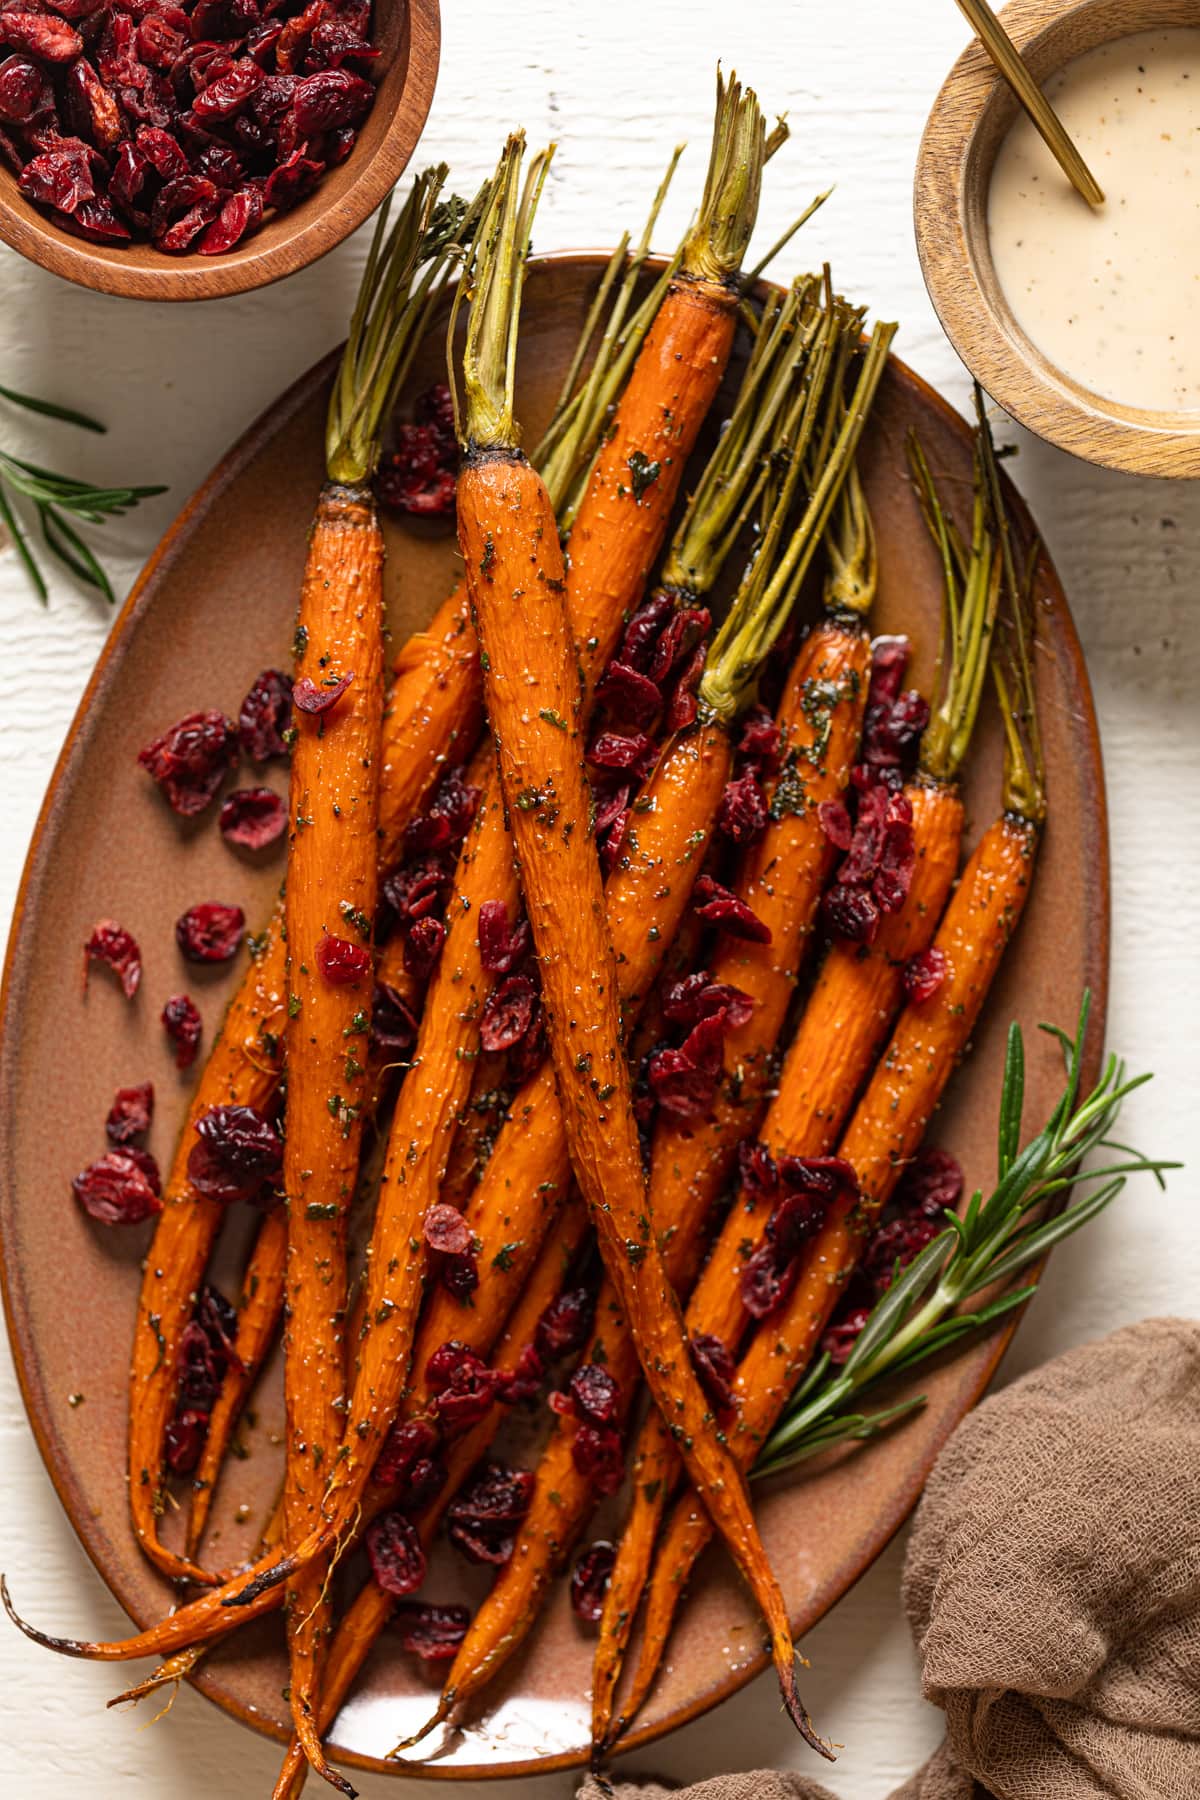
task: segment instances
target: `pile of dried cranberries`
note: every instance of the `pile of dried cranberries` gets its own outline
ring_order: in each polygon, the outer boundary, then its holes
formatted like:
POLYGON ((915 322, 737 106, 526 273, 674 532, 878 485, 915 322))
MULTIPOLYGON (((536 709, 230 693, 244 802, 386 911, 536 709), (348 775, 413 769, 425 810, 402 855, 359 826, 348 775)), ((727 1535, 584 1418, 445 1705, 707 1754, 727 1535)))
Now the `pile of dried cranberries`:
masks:
POLYGON ((17 174, 20 191, 77 236, 113 246, 148 240, 163 252, 225 253, 258 228, 266 211, 289 209, 311 192, 324 173, 347 158, 376 92, 366 73, 380 52, 370 44, 371 0, 93 0, 0 0, 0 160, 17 174))

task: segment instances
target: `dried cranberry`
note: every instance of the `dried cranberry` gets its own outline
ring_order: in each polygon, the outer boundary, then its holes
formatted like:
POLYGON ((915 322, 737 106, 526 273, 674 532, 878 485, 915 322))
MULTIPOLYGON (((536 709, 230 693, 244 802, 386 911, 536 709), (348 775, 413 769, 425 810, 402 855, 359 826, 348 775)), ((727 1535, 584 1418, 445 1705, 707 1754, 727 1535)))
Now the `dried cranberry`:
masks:
POLYGON ((237 790, 230 794, 221 807, 219 818, 220 830, 226 841, 251 850, 262 849, 276 842, 286 832, 287 814, 284 802, 278 794, 266 787, 237 790))
POLYGON ((623 735, 608 731, 599 733, 588 750, 588 761, 599 768, 631 771, 637 779, 644 779, 654 761, 655 748, 651 740, 642 733, 623 735))
POLYGON ((752 768, 761 780, 778 773, 782 763, 782 732, 766 708, 757 705, 748 712, 737 748, 737 755, 740 766, 752 768))
POLYGON ((85 966, 85 986, 92 961, 99 961, 112 968, 119 979, 126 997, 132 999, 141 981, 142 967, 140 948, 131 934, 114 920, 102 920, 96 924, 84 948, 85 966))
POLYGON ((403 1502, 403 1493, 414 1471, 429 1460, 437 1447, 437 1434, 424 1418, 408 1418, 396 1422, 385 1439, 372 1469, 372 1478, 379 1487, 399 1487, 403 1502))
POLYGON ((569 1387, 570 1395, 579 1416, 601 1424, 611 1424, 620 1416, 621 1392, 619 1385, 609 1371, 600 1363, 590 1362, 580 1366, 573 1374, 569 1387))
POLYGON ((369 974, 372 967, 372 957, 369 947, 326 933, 317 944, 315 956, 318 969, 325 981, 334 986, 342 986, 354 984, 369 974))
POLYGON ((700 1384, 718 1419, 724 1421, 731 1417, 735 1409, 733 1384, 736 1377, 736 1364, 728 1346, 716 1335, 705 1333, 696 1333, 689 1336, 689 1351, 692 1364, 700 1384))
POLYGON ((144 1138, 150 1127, 154 1105, 154 1089, 151 1082, 118 1089, 106 1120, 105 1130, 109 1143, 117 1147, 125 1147, 144 1138))
POLYGON ((169 183, 184 178, 188 173, 188 163, 185 153, 175 138, 163 128, 149 126, 139 126, 135 141, 138 148, 164 182, 169 183))
POLYGON ((416 425, 401 425, 395 435, 395 447, 383 456, 376 478, 376 491, 380 504, 389 509, 413 516, 436 517, 448 515, 454 511, 457 483, 455 454, 454 465, 447 461, 447 453, 439 437, 430 428, 416 425))
POLYGON ((507 1053, 506 1074, 510 1086, 519 1087, 539 1071, 547 1056, 547 1039, 545 1017, 542 1011, 539 997, 529 1029, 507 1053))
POLYGON ((68 225, 68 229, 92 242, 111 243, 124 243, 130 241, 132 234, 109 200, 102 196, 90 201, 82 202, 76 209, 68 225))
POLYGON ((627 663, 615 661, 609 665, 596 690, 597 698, 603 703, 610 714, 640 729, 649 724, 659 711, 662 701, 660 690, 647 676, 627 663))
POLYGON ((542 1313, 535 1331, 535 1346, 547 1363, 582 1349, 590 1334, 594 1310, 594 1297, 587 1288, 577 1287, 562 1292, 552 1300, 542 1313))
POLYGON ((766 798, 756 774, 750 770, 726 784, 717 818, 718 829, 737 846, 744 847, 757 842, 765 833, 769 820, 766 798))
POLYGON ((284 734, 290 724, 292 683, 287 675, 275 669, 265 669, 257 676, 239 709, 238 736, 242 751, 255 762, 262 763, 287 754, 287 745, 284 734))
POLYGON ((540 1391, 545 1375, 545 1364, 535 1344, 525 1344, 513 1365, 507 1370, 502 1372, 496 1387, 497 1398, 503 1405, 512 1406, 534 1399, 540 1391))
POLYGON ((895 1218, 880 1226, 871 1237, 863 1257, 863 1271, 881 1296, 891 1285, 897 1271, 902 1270, 945 1228, 945 1221, 919 1213, 895 1218))
POLYGON ((533 1494, 535 1479, 531 1471, 513 1470, 498 1461, 488 1464, 474 1482, 450 1505, 447 1515, 447 1534, 451 1543, 473 1563, 501 1566, 510 1560, 515 1545, 516 1529, 528 1511, 533 1494))
POLYGON ((872 648, 872 666, 863 728, 861 754, 863 764, 871 770, 898 775, 911 766, 918 741, 928 721, 928 705, 916 691, 900 692, 909 657, 909 643, 904 637, 878 638, 872 648))
POLYGON ((431 1206, 426 1212, 422 1225, 422 1236, 427 1247, 437 1254, 455 1256, 470 1253, 474 1244, 473 1235, 461 1212, 452 1205, 441 1203, 431 1206))
POLYGON ((8 132, 0 128, 0 162, 14 174, 19 175, 24 166, 26 155, 17 142, 8 132))
POLYGON ((166 1425, 163 1442, 166 1466, 173 1475, 184 1476, 193 1472, 198 1464, 208 1431, 210 1419, 208 1412, 192 1409, 188 1409, 177 1413, 166 1425))
POLYGON ((533 981, 528 975, 509 975, 495 987, 489 995, 480 1016, 480 1041, 483 1049, 491 1053, 507 1050, 518 1042, 530 1028, 538 1002, 538 993, 533 981))
POLYGON ((867 890, 840 884, 829 889, 823 900, 823 912, 827 926, 833 935, 854 943, 873 944, 878 931, 880 914, 878 907, 867 890))
POLYGON ((198 245, 198 252, 203 255, 223 254, 231 250, 260 223, 263 212, 263 201, 258 189, 246 187, 234 193, 224 202, 218 215, 207 228, 198 245))
POLYGON ((839 1314, 824 1334, 821 1341, 822 1352, 828 1355, 832 1364, 839 1367, 847 1361, 870 1315, 870 1308, 865 1305, 859 1305, 839 1314))
POLYGON ((426 1560, 416 1528, 402 1511, 392 1510, 380 1516, 368 1528, 366 1538, 368 1556, 375 1581, 385 1592, 400 1597, 413 1592, 422 1584, 426 1570, 426 1560))
POLYGON ((371 106, 375 90, 370 82, 346 70, 327 69, 306 77, 297 86, 294 104, 297 127, 305 137, 360 121, 371 106))
POLYGON ((0 12, 0 42, 49 63, 66 63, 81 55, 84 47, 82 38, 64 19, 45 12, 7 8, 0 12))
POLYGON ((426 1380, 435 1397, 434 1408, 444 1428, 449 1431, 460 1431, 474 1424, 487 1413, 494 1401, 498 1377, 481 1359, 463 1345, 451 1340, 434 1352, 426 1365, 426 1380))
POLYGON ((638 671, 644 672, 648 669, 660 631, 674 609, 672 596, 662 588, 657 588, 633 614, 626 628, 621 644, 620 661, 638 671))
POLYGON ((391 1625, 403 1649, 429 1662, 439 1662, 452 1659, 466 1636, 471 1617, 469 1609, 463 1606, 440 1606, 403 1602, 392 1609, 391 1625))
POLYGON ((297 204, 313 191, 323 171, 324 165, 319 161, 305 156, 297 149, 267 177, 264 192, 264 203, 279 210, 287 210, 297 204))
POLYGON ((306 72, 315 72, 319 69, 338 68, 348 61, 367 62, 377 59, 381 54, 380 50, 371 46, 351 24, 341 19, 322 19, 313 31, 305 61, 306 72))
POLYGON ((651 1057, 647 1069, 648 1082, 659 1106, 680 1119, 695 1120, 708 1116, 712 1109, 722 1069, 722 1047, 729 1021, 724 1008, 699 1019, 680 1048, 663 1048, 651 1057))
POLYGON ((162 1023, 169 1039, 173 1044, 176 1067, 181 1070, 189 1068, 195 1060, 202 1031, 202 1021, 198 1009, 188 995, 181 994, 169 998, 162 1011, 162 1023))
POLYGON ((241 39, 259 20, 259 7, 255 0, 199 0, 192 13, 193 36, 197 39, 241 39))
POLYGON ((14 54, 0 61, 0 119, 15 125, 26 125, 53 112, 53 92, 43 72, 24 57, 14 54))
POLYGON ((196 1120, 195 1128, 199 1141, 188 1154, 188 1177, 195 1189, 206 1196, 226 1204, 255 1197, 264 1184, 276 1180, 282 1167, 283 1145, 271 1122, 256 1108, 233 1104, 211 1107, 196 1120))
POLYGON ((184 817, 196 816, 209 805, 225 774, 236 760, 236 739, 232 725, 221 712, 214 710, 188 714, 140 751, 137 760, 156 781, 172 809, 184 817))
POLYGON ((694 909, 697 916, 706 922, 718 925, 732 936, 755 942, 766 943, 771 942, 771 931, 754 913, 742 899, 707 875, 703 874, 697 878, 694 889, 694 909))
MULTIPOLYGON (((79 152, 67 149, 45 152, 35 156, 24 166, 18 181, 19 190, 27 198, 68 214, 75 212, 79 206, 95 197, 95 187, 88 158, 79 152)), ((0 27, 6 15, 0 14, 0 27)))
POLYGON ((372 1046, 378 1055, 385 1058, 397 1058, 405 1055, 415 1044, 418 1030, 417 1023, 402 995, 394 987, 380 983, 374 990, 371 1033, 372 1046))
POLYGON ((911 1003, 919 1005, 930 1000, 944 982, 947 972, 947 961, 944 951, 935 945, 913 956, 905 965, 903 979, 906 995, 911 1003))
POLYGON ((121 141, 126 129, 116 100, 101 81, 95 69, 87 59, 81 56, 69 69, 64 86, 64 94, 67 116, 74 127, 100 149, 111 150, 121 141))
POLYGON ((570 1597, 573 1610, 584 1623, 595 1624, 600 1621, 616 1558, 615 1546, 600 1539, 584 1549, 579 1555, 573 1568, 570 1585, 570 1597))
POLYGON ((249 58, 243 58, 236 62, 228 73, 208 83, 195 97, 193 111, 196 117, 203 120, 228 120, 242 109, 264 79, 264 74, 256 62, 249 58))
POLYGON ((624 1459, 621 1435, 614 1426, 583 1423, 576 1430, 572 1444, 572 1459, 578 1472, 591 1482, 602 1495, 614 1494, 620 1486, 624 1475, 624 1459))
POLYGON ((651 655, 647 672, 650 678, 657 683, 663 683, 671 671, 692 656, 711 626, 711 616, 706 608, 682 607, 673 612, 657 638, 651 655))
POLYGON ((894 1197, 894 1205, 903 1210, 916 1210, 941 1221, 945 1211, 957 1209, 964 1187, 963 1171, 957 1160, 950 1153, 930 1146, 920 1151, 906 1169, 894 1197))
POLYGON ((403 924, 427 916, 440 907, 442 891, 449 877, 444 863, 435 857, 404 866, 390 875, 384 882, 384 899, 403 924))
POLYGON ((149 12, 138 23, 135 36, 138 57, 145 64, 153 68, 169 69, 188 43, 185 29, 176 26, 164 13, 149 12))
POLYGON ((669 1022, 693 1027, 703 1019, 723 1010, 729 1030, 739 1028, 749 1021, 755 1004, 751 997, 730 984, 713 983, 707 971, 700 970, 674 984, 666 991, 663 1001, 663 1015, 669 1022))
POLYGON ((439 919, 426 917, 411 923, 406 934, 404 946, 404 962, 406 970, 419 981, 427 981, 437 964, 446 938, 446 927, 439 919))
POLYGON ((217 963, 230 960, 236 953, 243 937, 245 917, 241 907, 211 901, 194 906, 176 921, 175 934, 179 949, 188 960, 197 963, 217 963))
POLYGON ((109 1151, 75 1177, 72 1186, 76 1198, 90 1217, 105 1225, 136 1224, 158 1213, 163 1209, 156 1182, 145 1165, 153 1160, 127 1149, 109 1151))
POLYGON ((532 942, 528 920, 521 916, 510 932, 506 902, 500 901, 486 901, 480 905, 478 915, 478 940, 482 967, 486 973, 493 975, 508 974, 528 953, 532 942))
POLYGON ((837 849, 847 853, 850 849, 853 841, 853 824, 845 802, 839 799, 823 800, 818 807, 818 817, 825 837, 837 849))
POLYGON ((455 766, 443 774, 429 811, 410 822, 405 832, 405 849, 407 857, 416 857, 455 846, 464 838, 475 816, 481 794, 479 787, 466 782, 464 768, 455 766))
POLYGON ((293 683, 291 699, 293 706, 306 714, 322 714, 332 709, 336 703, 354 680, 354 674, 353 670, 339 677, 323 678, 320 685, 305 675, 293 683))

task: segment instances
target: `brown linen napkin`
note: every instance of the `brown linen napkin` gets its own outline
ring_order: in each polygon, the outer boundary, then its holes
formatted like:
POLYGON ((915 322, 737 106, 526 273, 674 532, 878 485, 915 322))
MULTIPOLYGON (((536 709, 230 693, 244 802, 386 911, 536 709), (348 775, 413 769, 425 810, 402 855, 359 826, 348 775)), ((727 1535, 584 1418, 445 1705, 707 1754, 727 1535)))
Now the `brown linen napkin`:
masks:
MULTIPOLYGON (((1200 1324, 1164 1318, 1147 1321, 1065 1355, 994 1395, 964 1421, 939 1457, 914 1521, 904 1574, 903 1597, 921 1662, 924 1694, 946 1712, 947 1739, 929 1762, 894 1794, 898 1800, 1200 1800, 1200 1324)), ((802 1776, 761 1773, 719 1776, 687 1790, 689 1800, 835 1800, 829 1789, 802 1776)), ((667 1788, 618 1783, 610 1790, 589 1780, 578 1800, 660 1800, 667 1788)))

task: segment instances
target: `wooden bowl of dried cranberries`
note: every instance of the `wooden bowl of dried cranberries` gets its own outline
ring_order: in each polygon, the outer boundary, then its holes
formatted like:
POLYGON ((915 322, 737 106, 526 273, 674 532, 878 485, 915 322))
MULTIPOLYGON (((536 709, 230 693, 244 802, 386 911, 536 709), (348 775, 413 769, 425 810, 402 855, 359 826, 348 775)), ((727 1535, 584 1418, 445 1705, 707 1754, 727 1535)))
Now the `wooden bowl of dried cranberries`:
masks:
POLYGON ((0 0, 0 238, 38 264, 81 285, 115 295, 157 300, 196 300, 246 292, 293 273, 332 249, 367 218, 395 184, 413 153, 432 102, 440 45, 439 0, 47 0, 0 0))

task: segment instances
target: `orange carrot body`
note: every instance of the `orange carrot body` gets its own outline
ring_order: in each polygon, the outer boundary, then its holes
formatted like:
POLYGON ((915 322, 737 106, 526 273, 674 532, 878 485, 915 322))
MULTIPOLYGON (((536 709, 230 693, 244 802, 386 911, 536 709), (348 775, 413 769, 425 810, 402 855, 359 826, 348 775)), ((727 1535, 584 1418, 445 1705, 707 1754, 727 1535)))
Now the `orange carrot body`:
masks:
POLYGON ((736 288, 680 275, 669 289, 650 328, 590 476, 570 531, 567 605, 588 693, 616 647, 625 609, 643 593, 657 561, 686 466, 703 423, 720 389, 734 343, 738 298, 736 288))
MULTIPOLYGON (((622 1052, 617 971, 606 927, 602 884, 588 829, 590 809, 580 736, 581 696, 562 597, 562 571, 550 503, 542 483, 522 456, 504 451, 466 457, 458 486, 459 533, 484 661, 485 694, 535 945, 541 958, 544 1007, 572 1168, 590 1211, 604 1257, 655 1401, 683 1420, 685 1457, 691 1474, 767 1619, 784 1695, 798 1724, 813 1735, 795 1689, 794 1650, 781 1592, 763 1553, 746 1491, 725 1446, 707 1431, 708 1406, 688 1358, 681 1317, 648 1215, 627 1063, 622 1052)), ((440 1708, 443 1717, 456 1698, 453 1669, 440 1708)))
MULTIPOLYGON (((785 1060, 776 1095, 763 1121, 761 1135, 773 1155, 821 1156, 830 1153, 902 999, 902 971, 906 959, 929 946, 954 880, 963 811, 955 792, 943 785, 910 783, 916 858, 911 892, 899 912, 884 918, 877 941, 867 949, 838 943, 828 953, 785 1060)), ((676 1448, 659 1415, 649 1414, 634 1455, 630 1506, 604 1608, 594 1667, 593 1710, 597 1742, 605 1737, 623 1654, 649 1574, 659 1527, 681 1470, 676 1448)), ((739 1296, 741 1270, 762 1239, 771 1206, 749 1190, 737 1198, 715 1243, 686 1313, 690 1334, 711 1334, 735 1352, 752 1324, 739 1296)))
MULTIPOLYGON (((548 1061, 523 1087, 510 1106, 509 1121, 498 1135, 480 1183, 466 1206, 466 1219, 480 1246, 478 1261, 487 1276, 466 1302, 439 1286, 430 1293, 421 1319, 406 1409, 410 1415, 424 1411, 432 1399, 423 1374, 431 1354, 451 1338, 487 1356, 571 1185, 570 1166, 554 1068, 548 1061)), ((730 767, 729 735, 716 724, 701 727, 673 745, 645 786, 625 849, 605 888, 605 907, 613 943, 624 1028, 629 1031, 674 939, 711 838, 713 823, 730 767)))
MULTIPOLYGON (((991 826, 971 857, 934 940, 947 956, 947 976, 930 1000, 906 1007, 838 1149, 856 1173, 860 1198, 835 1206, 805 1255, 800 1278, 778 1314, 754 1338, 739 1367, 735 1390, 740 1416, 731 1440, 742 1467, 749 1468, 811 1357, 860 1254, 870 1226, 923 1139, 931 1117, 968 1042, 1028 894, 1037 840, 1036 827, 1007 815, 991 826)), ((686 1578, 712 1533, 707 1519, 690 1495, 676 1506, 659 1551, 647 1603, 646 1631, 624 1720, 633 1716, 649 1691, 686 1578)))
MULTIPOLYGON (((187 1324, 223 1217, 223 1207, 194 1192, 185 1172, 197 1118, 219 1103, 266 1107, 279 1079, 286 998, 286 951, 280 931, 282 906, 267 927, 259 953, 249 964, 200 1078, 164 1191, 164 1205, 145 1268, 131 1363, 129 1481, 132 1524, 143 1550, 169 1577, 208 1581, 215 1578, 159 1542, 164 1432, 176 1405, 179 1338, 187 1324)), ((417 815, 439 777, 443 759, 472 744, 479 731, 482 689, 477 646, 463 596, 451 595, 428 627, 408 640, 395 665, 396 678, 384 723, 380 804, 380 868, 387 869, 399 853, 405 826, 417 815)))
MULTIPOLYGON (((290 832, 285 903, 289 997, 285 1045, 288 1079, 284 1174, 287 1233, 285 1353, 286 1454, 284 1495, 285 1545, 299 1543, 319 1519, 323 1486, 342 1437, 345 1381, 346 1224, 357 1175, 366 1082, 366 1045, 373 976, 369 953, 361 973, 333 977, 325 954, 333 939, 363 950, 375 913, 382 680, 382 537, 368 491, 331 485, 323 490, 311 536, 299 611, 297 674, 317 683, 352 674, 351 683, 327 712, 296 711, 290 787, 290 832)), ((301 1735, 312 1734, 316 1686, 329 1618, 321 1571, 298 1574, 287 1595, 293 1717, 301 1735)))

